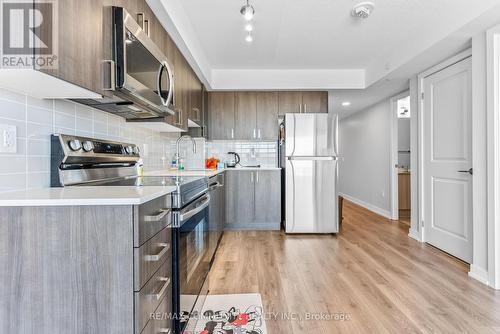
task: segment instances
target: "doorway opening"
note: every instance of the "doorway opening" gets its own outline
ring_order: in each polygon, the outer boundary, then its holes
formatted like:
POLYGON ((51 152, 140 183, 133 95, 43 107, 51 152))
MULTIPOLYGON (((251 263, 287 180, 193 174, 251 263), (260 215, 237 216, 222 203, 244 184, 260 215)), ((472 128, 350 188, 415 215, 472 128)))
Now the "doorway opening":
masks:
POLYGON ((392 173, 392 206, 391 214, 393 220, 397 220, 408 225, 411 224, 411 153, 410 144, 411 132, 411 121, 410 98, 409 92, 404 92, 391 99, 392 141, 392 161, 391 165, 392 173))

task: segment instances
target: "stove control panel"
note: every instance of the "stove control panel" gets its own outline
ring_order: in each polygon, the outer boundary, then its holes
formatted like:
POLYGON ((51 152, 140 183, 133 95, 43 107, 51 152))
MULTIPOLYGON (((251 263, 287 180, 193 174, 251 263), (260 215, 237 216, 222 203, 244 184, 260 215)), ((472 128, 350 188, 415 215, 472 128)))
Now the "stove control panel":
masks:
POLYGON ((134 159, 139 159, 140 155, 140 151, 138 146, 134 144, 118 142, 93 138, 75 136, 71 135, 58 134, 53 135, 52 146, 53 152, 64 152, 64 155, 68 157, 79 157, 83 158, 100 157, 100 162, 107 157, 111 158, 134 159))

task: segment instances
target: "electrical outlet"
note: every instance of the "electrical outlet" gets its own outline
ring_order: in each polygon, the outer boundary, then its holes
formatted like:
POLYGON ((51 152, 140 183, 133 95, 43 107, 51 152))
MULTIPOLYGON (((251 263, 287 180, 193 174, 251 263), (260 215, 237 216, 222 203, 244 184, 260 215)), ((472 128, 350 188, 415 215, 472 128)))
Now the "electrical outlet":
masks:
POLYGON ((0 153, 17 153, 17 130, 16 126, 8 125, 4 124, 0 124, 0 153))

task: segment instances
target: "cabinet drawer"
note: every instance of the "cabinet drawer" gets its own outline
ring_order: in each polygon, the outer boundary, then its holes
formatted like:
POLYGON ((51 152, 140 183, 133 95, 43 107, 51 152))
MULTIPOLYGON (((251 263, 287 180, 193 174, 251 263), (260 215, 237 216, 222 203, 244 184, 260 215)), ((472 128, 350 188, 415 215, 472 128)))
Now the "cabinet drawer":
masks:
POLYGON ((148 202, 137 207, 137 214, 134 220, 134 247, 139 247, 156 234, 171 223, 170 196, 167 195, 148 202))
POLYGON ((134 248, 134 291, 139 291, 150 278, 157 269, 164 263, 166 259, 171 257, 172 252, 171 237, 171 231, 170 227, 166 227, 156 235, 139 248, 134 248))
POLYGON ((149 321, 141 334, 162 334, 169 333, 173 334, 173 321, 171 317, 172 313, 172 303, 171 299, 166 296, 156 310, 153 317, 149 316, 149 321))
POLYGON ((172 268, 171 256, 165 261, 140 291, 134 293, 135 334, 139 334, 143 330, 151 316, 158 307, 161 301, 165 300, 170 304, 172 300, 172 285, 171 266, 172 268))

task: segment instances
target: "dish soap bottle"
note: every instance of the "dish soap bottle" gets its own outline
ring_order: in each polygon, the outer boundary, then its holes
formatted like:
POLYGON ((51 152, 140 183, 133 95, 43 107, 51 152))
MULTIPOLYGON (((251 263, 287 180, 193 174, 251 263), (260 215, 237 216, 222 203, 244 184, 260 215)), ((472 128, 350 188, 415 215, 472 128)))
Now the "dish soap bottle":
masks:
POLYGON ((180 157, 182 158, 179 158, 179 163, 178 170, 182 170, 181 171, 185 169, 185 163, 184 158, 180 157))

